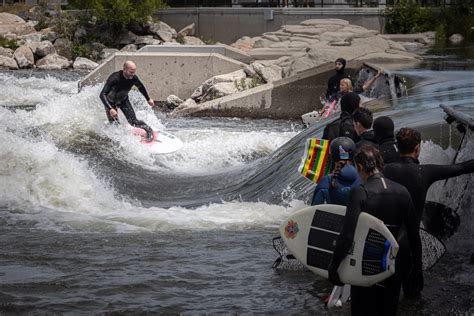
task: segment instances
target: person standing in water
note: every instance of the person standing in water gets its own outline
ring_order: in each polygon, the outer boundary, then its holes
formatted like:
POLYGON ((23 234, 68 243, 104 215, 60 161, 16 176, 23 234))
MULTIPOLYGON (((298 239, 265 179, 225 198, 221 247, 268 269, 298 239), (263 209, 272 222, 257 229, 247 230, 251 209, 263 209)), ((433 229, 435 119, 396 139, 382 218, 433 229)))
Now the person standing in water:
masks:
POLYGON ((105 108, 107 117, 110 123, 118 122, 118 114, 117 109, 120 109, 125 116, 130 125, 146 130, 146 138, 148 142, 153 141, 153 130, 147 124, 142 121, 137 119, 135 112, 129 100, 128 94, 133 86, 137 87, 152 108, 154 105, 154 100, 150 98, 145 87, 136 74, 136 64, 132 61, 126 61, 123 66, 123 70, 112 73, 107 80, 100 94, 100 98, 105 108))
POLYGON ((335 165, 334 169, 330 175, 323 177, 316 187, 312 199, 311 205, 316 205, 326 203, 331 204, 346 205, 347 203, 349 193, 352 188, 361 184, 361 182, 356 170, 352 162, 354 152, 356 148, 356 145, 353 140, 347 137, 340 137, 333 140, 330 145, 330 152, 331 158, 335 165))
MULTIPOLYGON (((400 152, 400 157, 393 163, 386 164, 383 171, 386 177, 406 187, 412 198, 415 210, 415 224, 419 228, 423 215, 424 207, 428 190, 434 182, 465 174, 474 173, 474 159, 469 160, 464 162, 450 165, 435 165, 433 164, 421 165, 418 159, 421 152, 421 133, 411 128, 401 128, 398 132, 396 136, 397 145, 400 152)), ((403 284, 404 296, 412 298, 419 297, 424 286, 424 280, 421 270, 415 271, 404 277, 403 284)), ((421 248, 419 252, 411 252, 418 262, 422 257, 421 248)))
POLYGON ((411 265, 414 270, 421 271, 422 267, 421 257, 413 257, 409 255, 410 251, 415 252, 421 252, 421 243, 418 226, 416 224, 414 209, 410 195, 405 187, 384 177, 381 171, 383 167, 383 159, 379 151, 373 145, 367 145, 356 150, 354 154, 354 163, 363 184, 352 189, 349 194, 346 213, 342 230, 337 240, 332 258, 328 268, 329 280, 336 285, 342 285, 337 271, 340 264, 347 255, 353 243, 355 230, 360 212, 365 212, 382 220, 394 236, 405 235, 409 238, 397 238, 400 247, 396 260, 396 269, 394 274, 385 280, 370 287, 351 286, 351 315, 396 315, 398 306, 402 277, 406 273, 403 269, 411 265))

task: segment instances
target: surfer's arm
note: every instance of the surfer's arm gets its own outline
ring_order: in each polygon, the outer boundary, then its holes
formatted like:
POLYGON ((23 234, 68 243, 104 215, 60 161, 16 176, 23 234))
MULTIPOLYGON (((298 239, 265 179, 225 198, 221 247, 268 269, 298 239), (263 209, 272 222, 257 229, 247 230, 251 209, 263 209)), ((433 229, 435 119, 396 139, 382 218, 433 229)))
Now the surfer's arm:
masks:
POLYGON ((110 109, 113 109, 113 107, 110 103, 107 97, 108 94, 111 90, 115 83, 115 74, 112 74, 107 80, 101 92, 100 93, 100 98, 103 104, 110 109))
POLYGON ((424 175, 429 187, 433 183, 437 181, 442 180, 461 175, 470 173, 474 173, 474 159, 472 159, 467 161, 460 163, 449 165, 422 165, 424 175))
POLYGON ((145 87, 138 77, 136 76, 134 77, 135 81, 134 84, 138 89, 143 96, 144 96, 148 103, 149 102, 150 104, 150 100, 152 100, 149 95, 145 87))

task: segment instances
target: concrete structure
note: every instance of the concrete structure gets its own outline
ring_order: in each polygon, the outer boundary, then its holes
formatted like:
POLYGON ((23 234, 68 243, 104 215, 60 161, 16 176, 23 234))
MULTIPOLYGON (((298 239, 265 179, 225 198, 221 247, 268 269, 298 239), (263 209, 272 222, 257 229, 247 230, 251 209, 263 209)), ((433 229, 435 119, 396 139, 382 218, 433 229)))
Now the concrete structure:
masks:
POLYGON ((140 49, 139 52, 145 52, 176 53, 214 53, 222 55, 244 63, 248 63, 251 61, 251 57, 249 55, 242 51, 226 45, 169 45, 171 46, 163 45, 147 45, 140 49))
POLYGON ((87 76, 79 83, 79 87, 105 82, 110 74, 123 68, 123 63, 127 60, 133 60, 137 65, 137 73, 140 78, 146 87, 151 97, 157 101, 164 101, 171 93, 183 99, 188 98, 196 88, 206 80, 215 75, 229 73, 242 68, 246 65, 245 64, 219 54, 213 53, 186 53, 182 52, 178 53, 148 52, 119 52, 105 60, 102 64, 87 76))
MULTIPOLYGON (((173 116, 209 116, 267 118, 299 118, 303 114, 312 111, 321 106, 319 97, 325 94, 327 87, 327 81, 330 76, 334 74, 334 63, 331 62, 305 71, 297 74, 291 77, 282 79, 271 84, 266 84, 247 90, 242 91, 231 95, 199 104, 195 107, 174 110, 173 116)), ((351 68, 347 71, 354 75, 363 64, 362 62, 350 61, 351 68)))
POLYGON ((259 36, 264 33, 278 30, 283 25, 298 24, 304 20, 320 18, 336 18, 346 20, 353 24, 383 33, 384 29, 385 21, 382 8, 352 8, 339 6, 335 8, 222 8, 174 8, 160 11, 155 14, 159 19, 178 30, 194 22, 197 36, 207 39, 221 42, 227 44, 233 43, 242 36, 259 36))

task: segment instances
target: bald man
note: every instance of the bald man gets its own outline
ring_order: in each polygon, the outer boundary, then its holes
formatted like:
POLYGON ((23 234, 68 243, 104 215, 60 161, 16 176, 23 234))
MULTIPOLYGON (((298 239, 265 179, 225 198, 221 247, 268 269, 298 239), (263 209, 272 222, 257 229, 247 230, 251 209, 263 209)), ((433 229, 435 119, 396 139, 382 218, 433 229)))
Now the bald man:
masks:
POLYGON ((154 100, 150 98, 144 86, 135 73, 137 68, 134 62, 130 61, 126 61, 123 66, 123 70, 112 73, 107 80, 100 94, 100 98, 105 107, 107 117, 110 123, 118 122, 118 114, 117 109, 120 108, 130 125, 146 130, 146 134, 147 141, 153 141, 153 131, 147 124, 142 121, 137 119, 133 108, 129 101, 128 94, 132 87, 136 86, 148 102, 150 106, 154 107, 154 100))

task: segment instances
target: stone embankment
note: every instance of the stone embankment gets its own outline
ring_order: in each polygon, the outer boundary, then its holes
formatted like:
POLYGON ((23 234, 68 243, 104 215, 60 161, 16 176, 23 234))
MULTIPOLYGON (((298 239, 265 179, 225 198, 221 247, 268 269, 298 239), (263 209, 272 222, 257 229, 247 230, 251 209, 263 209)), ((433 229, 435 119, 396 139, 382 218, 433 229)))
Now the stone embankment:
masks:
POLYGON ((225 75, 220 75, 209 79, 196 89, 194 93, 185 101, 180 100, 172 96, 168 99, 177 114, 188 115, 190 107, 198 107, 202 103, 267 83, 273 83, 283 79, 292 77, 309 69, 313 69, 332 62, 339 57, 345 58, 349 64, 359 64, 364 61, 383 64, 399 64, 407 66, 421 62, 421 57, 411 51, 415 44, 417 48, 423 47, 431 43, 433 39, 425 35, 419 35, 401 42, 392 40, 388 37, 377 32, 357 25, 351 25, 348 21, 339 19, 310 19, 302 22, 298 25, 283 25, 277 32, 269 32, 255 38, 243 37, 231 45, 249 54, 255 61, 241 70, 225 75))
MULTIPOLYGON (((38 7, 34 7, 28 12, 26 20, 18 16, 7 13, 0 13, 0 69, 24 69, 28 68, 51 69, 66 69, 71 68, 76 69, 91 70, 99 66, 96 62, 80 56, 73 59, 75 53, 73 49, 73 40, 87 36, 87 29, 79 28, 70 36, 63 36, 52 27, 47 27, 37 31, 40 16, 38 7)), ((130 31, 123 35, 118 44, 122 51, 136 51, 143 46, 152 44, 177 45, 183 44, 192 45, 200 45, 204 44, 200 39, 194 36, 194 24, 187 26, 178 32, 164 22, 154 22, 150 19, 146 24, 140 27, 139 33, 147 35, 137 35, 130 31)), ((105 59, 119 50, 114 48, 108 48, 100 43, 91 43, 93 54, 98 61, 105 59)))

